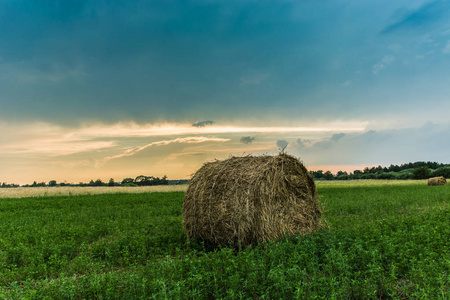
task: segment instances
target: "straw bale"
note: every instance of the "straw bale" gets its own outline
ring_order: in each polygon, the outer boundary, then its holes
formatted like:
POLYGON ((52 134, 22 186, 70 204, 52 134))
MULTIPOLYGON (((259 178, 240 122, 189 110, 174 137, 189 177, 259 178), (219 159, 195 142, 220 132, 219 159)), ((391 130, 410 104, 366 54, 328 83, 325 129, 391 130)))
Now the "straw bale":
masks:
POLYGON ((183 207, 183 225, 188 238, 198 238, 209 242, 215 245, 241 247, 273 239, 278 239, 286 234, 303 234, 312 232, 320 227, 320 220, 322 213, 316 198, 316 190, 314 180, 302 163, 293 156, 282 153, 276 156, 255 156, 233 157, 226 160, 206 163, 192 176, 184 198, 183 207))
POLYGON ((437 177, 429 178, 428 183, 429 186, 433 186, 446 185, 447 183, 445 177, 444 177, 440 176, 442 177, 437 177))

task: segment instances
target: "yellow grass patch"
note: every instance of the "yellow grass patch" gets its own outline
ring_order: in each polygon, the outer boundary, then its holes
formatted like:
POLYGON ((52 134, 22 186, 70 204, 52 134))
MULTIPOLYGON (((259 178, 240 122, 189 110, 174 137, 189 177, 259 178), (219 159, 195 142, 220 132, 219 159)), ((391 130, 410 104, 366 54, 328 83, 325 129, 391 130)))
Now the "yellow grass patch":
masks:
POLYGON ((161 192, 167 192, 186 191, 188 185, 164 185, 160 186, 151 186, 129 187, 52 187, 30 187, 8 188, 4 188, 0 189, 0 198, 13 198, 36 197, 61 196, 82 195, 107 194, 124 193, 138 193, 161 192))

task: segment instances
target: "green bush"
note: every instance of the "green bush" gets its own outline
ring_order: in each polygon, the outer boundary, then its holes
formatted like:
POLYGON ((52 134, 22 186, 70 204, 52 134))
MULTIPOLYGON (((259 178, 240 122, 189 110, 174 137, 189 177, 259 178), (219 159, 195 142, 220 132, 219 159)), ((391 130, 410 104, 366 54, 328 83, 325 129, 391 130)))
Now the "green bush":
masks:
POLYGON ((350 178, 350 176, 346 174, 344 174, 337 176, 337 178, 335 179, 340 180, 349 180, 350 178))
POLYGON ((450 178, 450 167, 442 167, 432 171, 431 173, 431 177, 437 177, 442 176, 446 178, 450 178))
POLYGON ((423 167, 419 167, 413 170, 412 177, 412 179, 426 179, 430 177, 431 172, 428 166, 421 166, 423 167))

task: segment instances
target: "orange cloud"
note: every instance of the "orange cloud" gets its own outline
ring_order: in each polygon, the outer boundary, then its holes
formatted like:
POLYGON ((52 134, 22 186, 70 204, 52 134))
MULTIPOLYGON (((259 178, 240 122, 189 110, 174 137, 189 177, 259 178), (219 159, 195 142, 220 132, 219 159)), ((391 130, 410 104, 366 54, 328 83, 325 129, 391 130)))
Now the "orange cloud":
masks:
POLYGON ((231 139, 219 138, 195 137, 186 137, 184 138, 178 138, 171 140, 164 140, 155 142, 142 146, 131 148, 120 154, 112 156, 106 157, 101 161, 97 163, 97 166, 101 166, 108 161, 114 159, 118 159, 124 157, 132 156, 150 147, 155 146, 164 146, 175 143, 181 143, 194 144, 206 142, 227 142, 231 139))

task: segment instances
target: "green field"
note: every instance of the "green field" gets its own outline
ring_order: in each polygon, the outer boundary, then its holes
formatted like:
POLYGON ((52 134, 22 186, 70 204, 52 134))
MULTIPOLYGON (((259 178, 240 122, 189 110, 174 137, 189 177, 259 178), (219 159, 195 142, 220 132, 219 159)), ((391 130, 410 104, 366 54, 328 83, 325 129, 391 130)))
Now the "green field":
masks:
POLYGON ((327 227, 308 236, 291 236, 277 243, 271 242, 237 252, 227 248, 213 249, 197 241, 187 241, 181 227, 183 192, 127 194, 110 194, 0 199, 0 299, 208 299, 450 299, 450 186, 429 187, 421 183, 391 185, 377 184, 318 184, 319 199, 323 204, 327 227))

